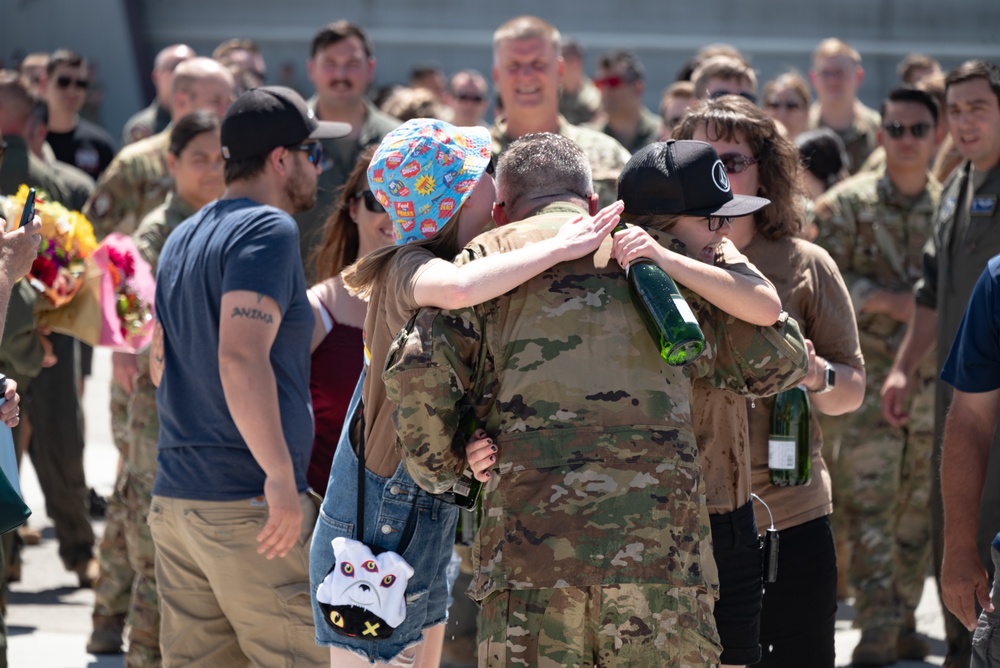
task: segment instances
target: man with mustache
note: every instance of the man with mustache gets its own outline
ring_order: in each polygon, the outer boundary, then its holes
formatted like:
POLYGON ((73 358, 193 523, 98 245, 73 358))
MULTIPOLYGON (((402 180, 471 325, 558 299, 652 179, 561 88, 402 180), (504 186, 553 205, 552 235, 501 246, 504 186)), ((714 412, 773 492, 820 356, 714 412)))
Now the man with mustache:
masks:
POLYGON ((337 190, 345 183, 362 151, 379 143, 386 134, 400 124, 398 120, 378 110, 365 96, 373 79, 376 64, 372 42, 361 26, 341 19, 324 27, 314 36, 307 66, 308 76, 317 93, 307 102, 319 120, 349 123, 353 129, 349 136, 333 140, 322 140, 324 153, 318 185, 316 206, 295 216, 300 231, 300 250, 304 261, 318 241, 322 224, 331 210, 337 190))

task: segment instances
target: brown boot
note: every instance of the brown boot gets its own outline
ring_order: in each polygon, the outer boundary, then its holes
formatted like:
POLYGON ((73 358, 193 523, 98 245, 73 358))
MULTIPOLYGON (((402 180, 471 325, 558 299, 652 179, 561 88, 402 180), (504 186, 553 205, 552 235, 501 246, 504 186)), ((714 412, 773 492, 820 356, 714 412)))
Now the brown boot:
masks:
POLYGON ((125 614, 112 615, 108 616, 95 614, 93 618, 93 630, 86 646, 87 652, 94 654, 122 654, 122 640, 125 623, 125 614))
POLYGON ((99 573, 99 565, 96 559, 91 558, 78 563, 69 569, 77 574, 80 589, 91 589, 99 573))
POLYGON ((930 654, 931 650, 930 644, 927 638, 917 632, 915 626, 916 625, 915 618, 912 612, 904 612, 902 625, 897 642, 897 646, 898 654, 901 659, 905 659, 921 661, 930 654))
POLYGON ((852 657, 852 666, 886 666, 895 663, 898 659, 897 641, 899 634, 898 629, 874 628, 863 630, 861 640, 854 650, 852 657))

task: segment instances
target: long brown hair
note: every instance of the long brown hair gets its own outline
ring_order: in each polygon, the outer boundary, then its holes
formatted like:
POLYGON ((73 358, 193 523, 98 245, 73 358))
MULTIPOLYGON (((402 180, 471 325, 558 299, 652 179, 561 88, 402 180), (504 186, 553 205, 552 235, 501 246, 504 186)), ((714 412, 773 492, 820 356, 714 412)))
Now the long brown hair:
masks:
POLYGON ((421 249, 428 251, 436 257, 450 261, 456 256, 461 249, 458 242, 459 219, 464 203, 454 213, 447 223, 430 238, 414 241, 401 246, 387 246, 379 248, 357 261, 343 272, 343 279, 346 286, 352 293, 364 299, 369 298, 377 285, 382 282, 384 273, 397 255, 421 249))
MULTIPOLYGON (((359 245, 359 233, 357 223, 352 219, 350 209, 351 203, 359 198, 358 193, 368 189, 367 170, 377 147, 372 146, 361 153, 346 182, 340 190, 335 208, 324 223, 321 242, 311 255, 320 281, 337 275, 346 267, 352 264, 358 259, 359 245)), ((363 202, 359 201, 357 206, 364 206, 363 202)))
POLYGON ((754 104, 739 96, 727 95, 705 101, 694 109, 689 110, 674 132, 673 138, 691 140, 698 128, 704 127, 709 140, 734 141, 737 132, 741 134, 758 162, 758 195, 770 199, 772 204, 754 214, 755 226, 767 239, 776 240, 798 236, 803 224, 805 195, 798 180, 799 158, 795 145, 780 132, 776 123, 754 104))

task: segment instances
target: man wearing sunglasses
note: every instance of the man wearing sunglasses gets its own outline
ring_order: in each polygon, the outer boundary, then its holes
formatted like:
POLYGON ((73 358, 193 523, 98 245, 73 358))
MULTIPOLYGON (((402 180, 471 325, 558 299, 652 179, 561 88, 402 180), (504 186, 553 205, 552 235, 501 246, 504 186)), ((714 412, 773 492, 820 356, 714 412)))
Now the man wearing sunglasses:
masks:
MULTIPOLYGON (((946 108, 951 136, 966 162, 946 182, 935 218, 934 234, 923 255, 924 274, 915 294, 917 306, 883 389, 883 415, 891 424, 909 424, 920 419, 914 411, 907 412, 904 401, 916 383, 913 375, 936 343, 936 369, 943 368, 977 280, 991 258, 1000 250, 1000 67, 983 60, 971 60, 952 70, 946 78, 946 108)), ((933 454, 930 510, 935 568, 943 601, 951 612, 944 613, 948 648, 944 666, 968 666, 972 652, 971 630, 975 623, 974 599, 977 592, 985 597, 993 565, 989 547, 1000 525, 1000 472, 1000 433, 989 427, 985 438, 991 441, 988 454, 977 450, 985 411, 970 419, 967 402, 951 407, 947 429, 950 434, 942 452, 941 439, 952 398, 950 385, 938 381, 934 414, 935 445, 933 454), (936 462, 942 462, 939 479, 936 462)))
POLYGON ((596 85, 600 91, 605 119, 594 127, 617 140, 632 153, 658 140, 663 130, 660 118, 643 105, 642 98, 645 89, 644 70, 642 64, 632 51, 619 50, 603 54, 598 63, 596 85))
POLYGON ((482 126, 489 127, 489 123, 485 121, 484 115, 489 103, 489 87, 485 78, 479 71, 472 69, 466 69, 453 74, 450 80, 444 102, 452 109, 452 123, 457 126, 466 127, 482 126))
POLYGON ((67 49, 60 49, 53 53, 46 67, 46 76, 42 85, 49 108, 49 130, 46 139, 58 160, 75 166, 97 179, 112 160, 115 154, 114 141, 109 133, 99 126, 78 116, 84 104, 90 81, 89 66, 81 56, 67 49))
POLYGON ((928 172, 939 139, 937 103, 929 93, 905 86, 891 91, 879 110, 884 122, 877 135, 886 157, 884 168, 857 174, 833 187, 815 203, 814 216, 821 235, 816 241, 830 252, 844 277, 855 308, 867 375, 865 402, 858 411, 841 419, 844 431, 835 472, 841 518, 853 553, 837 557, 849 560, 850 579, 856 590, 855 624, 863 633, 852 657, 858 665, 886 665, 900 658, 922 660, 930 651, 927 641, 916 634, 914 613, 920 600, 930 555, 929 531, 930 459, 933 442, 934 363, 929 359, 918 371, 917 387, 907 404, 914 417, 906 429, 890 425, 882 418, 879 393, 914 308, 913 287, 922 272, 922 249, 933 230, 933 219, 942 187, 928 172))
POLYGON ((849 169, 852 174, 858 172, 868 156, 878 144, 877 136, 880 120, 876 111, 864 105, 857 98, 857 92, 864 79, 864 71, 861 65, 861 57, 857 50, 837 38, 829 38, 821 42, 813 53, 811 69, 809 73, 810 81, 816 93, 817 100, 810 109, 809 128, 829 127, 841 136, 851 161, 849 169))
POLYGON ((311 622, 295 633, 273 632, 291 619, 310 619, 308 549, 317 510, 307 494, 306 468, 313 441, 309 377, 309 344, 314 324, 299 253, 297 225, 291 215, 313 207, 320 167, 318 141, 348 136, 352 128, 344 123, 320 123, 300 95, 286 87, 272 86, 249 90, 234 102, 220 127, 226 192, 175 228, 162 249, 157 273, 156 326, 150 362, 160 420, 158 463, 148 521, 156 552, 156 574, 161 614, 160 646, 164 665, 329 665, 328 653, 312 642, 311 622), (191 532, 187 518, 196 516, 201 527, 191 532))

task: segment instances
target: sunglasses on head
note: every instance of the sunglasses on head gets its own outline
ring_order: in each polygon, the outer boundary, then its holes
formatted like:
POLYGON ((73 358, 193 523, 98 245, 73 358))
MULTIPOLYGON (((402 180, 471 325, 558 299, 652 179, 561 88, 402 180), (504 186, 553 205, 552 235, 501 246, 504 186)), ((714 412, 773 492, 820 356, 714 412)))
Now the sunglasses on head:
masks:
POLYGON ((931 128, 930 124, 921 122, 908 126, 902 124, 898 122, 893 122, 882 127, 888 135, 894 139, 899 139, 905 136, 908 131, 915 138, 920 139, 927 135, 931 128))
POLYGON ((747 92, 736 92, 725 90, 719 90, 710 94, 711 99, 718 98, 727 95, 736 95, 744 98, 748 100, 752 103, 756 104, 757 100, 756 96, 754 94, 747 92))
POLYGON ((290 151, 298 151, 305 152, 310 163, 317 165, 322 163, 324 155, 324 151, 321 143, 317 141, 296 145, 286 146, 285 148, 290 151))
POLYGON ((62 75, 56 78, 56 83, 59 88, 64 89, 68 88, 72 85, 81 90, 86 90, 89 86, 89 81, 86 79, 77 79, 67 75, 62 75))
POLYGON ((376 198, 373 192, 369 190, 365 190, 355 193, 355 199, 362 199, 366 210, 372 213, 385 213, 386 211, 382 205, 376 198))
POLYGON ((790 111, 798 110, 804 106, 801 102, 794 100, 782 101, 778 100, 776 101, 769 101, 765 103, 765 108, 773 110, 780 109, 784 109, 790 111))
POLYGON ((723 165, 727 174, 738 174, 743 172, 752 165, 759 163, 758 159, 750 156, 746 156, 738 153, 726 153, 718 156, 723 165))
POLYGON ((594 80, 595 86, 599 89, 614 89, 629 83, 633 83, 633 80, 617 75, 610 76, 594 80))
POLYGON ((481 95, 472 93, 458 93, 453 95, 456 100, 467 102, 482 103, 485 99, 485 97, 481 95))

